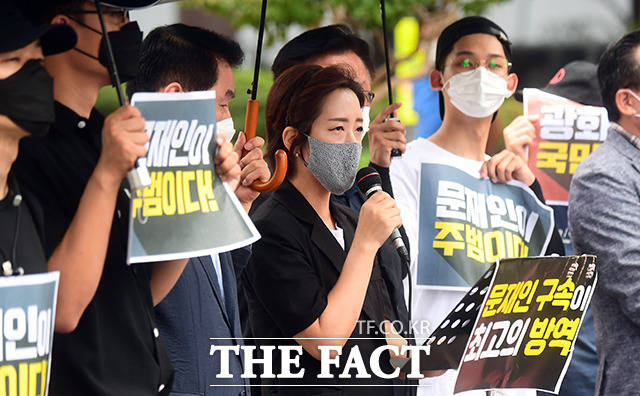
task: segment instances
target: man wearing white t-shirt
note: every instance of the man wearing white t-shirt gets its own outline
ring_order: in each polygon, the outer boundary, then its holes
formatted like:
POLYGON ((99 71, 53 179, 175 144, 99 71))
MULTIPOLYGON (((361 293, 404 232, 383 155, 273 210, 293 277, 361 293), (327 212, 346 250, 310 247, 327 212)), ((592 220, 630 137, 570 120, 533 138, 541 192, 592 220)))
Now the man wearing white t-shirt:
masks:
MULTIPOLYGON (((483 17, 467 17, 453 23, 444 30, 438 40, 436 52, 436 69, 430 73, 430 84, 434 90, 439 91, 440 101, 440 110, 443 121, 437 132, 427 139, 422 138, 409 143, 403 156, 393 160, 390 169, 392 184, 397 203, 402 213, 403 223, 411 245, 411 270, 415 284, 419 251, 418 230, 421 166, 423 162, 453 166, 477 178, 489 177, 494 183, 516 180, 530 187, 539 199, 543 200, 542 193, 533 173, 521 158, 506 149, 490 158, 485 154, 490 128, 495 114, 505 99, 513 94, 518 84, 518 77, 511 72, 511 45, 506 34, 498 25, 483 17)), ((416 289, 413 299, 413 320, 416 324, 416 337, 425 339, 455 306, 464 295, 464 291, 416 289)), ((450 369, 445 375, 422 380, 418 395, 452 395, 457 372, 450 369)), ((547 253, 565 253, 558 234, 555 229, 547 253)), ((522 391, 509 391, 495 394, 530 394, 522 391)))

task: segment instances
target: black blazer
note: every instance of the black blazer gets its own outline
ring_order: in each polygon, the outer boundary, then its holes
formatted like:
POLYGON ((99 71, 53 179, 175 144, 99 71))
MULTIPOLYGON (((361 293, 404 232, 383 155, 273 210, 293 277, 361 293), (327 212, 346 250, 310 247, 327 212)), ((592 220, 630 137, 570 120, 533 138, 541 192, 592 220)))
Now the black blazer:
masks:
MULTIPOLYGON (((327 305, 327 295, 336 283, 354 236, 358 214, 351 209, 332 202, 329 207, 339 227, 344 230, 345 250, 341 247, 324 223, 304 197, 291 183, 285 181, 253 215, 253 221, 263 237, 253 245, 249 262, 242 274, 240 283, 248 301, 250 321, 254 336, 258 345, 298 345, 291 337, 310 326, 321 314, 327 305)), ((341 387, 346 384, 387 385, 407 382, 400 380, 386 380, 374 377, 370 379, 338 379, 352 346, 357 345, 367 367, 371 353, 376 348, 386 344, 384 334, 363 324, 357 326, 342 350, 340 369, 331 371, 335 374, 335 379, 317 379, 321 363, 304 350, 299 366, 306 369, 304 379, 263 379, 262 383, 270 386, 263 388, 264 394, 301 394, 344 395, 415 395, 414 387, 341 387), (277 386, 294 384, 321 384, 327 386, 301 388, 277 386)), ((400 331, 408 330, 408 318, 402 283, 403 269, 399 258, 388 239, 377 253, 360 319, 378 322, 382 315, 392 321, 403 322, 400 331), (382 312, 384 305, 389 310, 382 312)), ((379 360, 383 372, 393 372, 388 359, 389 355, 386 351, 379 360)), ((279 370, 281 358, 274 352, 273 367, 279 370)))

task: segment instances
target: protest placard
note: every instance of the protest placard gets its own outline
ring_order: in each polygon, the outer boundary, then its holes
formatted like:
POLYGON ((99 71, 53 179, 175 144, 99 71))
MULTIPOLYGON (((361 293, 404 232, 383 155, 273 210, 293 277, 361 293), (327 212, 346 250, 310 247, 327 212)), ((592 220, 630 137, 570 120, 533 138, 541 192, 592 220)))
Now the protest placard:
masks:
POLYGON ((597 283, 596 256, 567 257, 542 257, 499 260, 491 284, 485 294, 485 300, 472 331, 461 360, 455 389, 456 393, 473 390, 508 389, 535 389, 558 393, 569 364, 576 338, 597 283))
POLYGON ((59 271, 41 274, 5 277, 0 277, 0 395, 26 396, 37 395, 47 396, 48 391, 52 349, 59 271))
POLYGON ((579 163, 583 160, 605 140, 609 124, 606 109, 602 107, 585 106, 562 97, 550 94, 537 89, 525 88, 523 92, 524 115, 540 115, 539 119, 533 122, 536 131, 536 135, 528 150, 528 163, 540 183, 546 199, 550 204, 567 202, 571 179, 579 163))
POLYGON ((536 256, 544 254, 554 228, 554 222, 551 208, 542 203, 528 187, 516 180, 505 183, 493 183, 488 179, 479 179, 455 167, 441 164, 422 163, 421 175, 419 218, 419 249, 417 273, 417 287, 444 288, 468 290, 499 258, 536 256))
POLYGON ((553 208, 556 224, 563 240, 566 255, 572 255, 573 249, 568 229, 567 212, 567 205, 571 180, 579 163, 598 147, 606 138, 609 124, 607 110, 603 107, 585 106, 571 100, 536 89, 527 88, 523 89, 523 101, 524 115, 539 116, 537 120, 532 121, 536 134, 528 150, 528 164, 539 182, 548 204, 553 208))
POLYGON ((129 236, 128 263, 137 263, 191 257, 227 251, 248 245, 259 238, 259 234, 228 185, 220 180, 214 169, 213 159, 216 152, 216 108, 214 91, 181 93, 136 93, 132 98, 132 105, 136 106, 146 120, 146 131, 150 138, 147 155, 139 162, 148 167, 152 184, 148 187, 136 191, 131 201, 129 236))

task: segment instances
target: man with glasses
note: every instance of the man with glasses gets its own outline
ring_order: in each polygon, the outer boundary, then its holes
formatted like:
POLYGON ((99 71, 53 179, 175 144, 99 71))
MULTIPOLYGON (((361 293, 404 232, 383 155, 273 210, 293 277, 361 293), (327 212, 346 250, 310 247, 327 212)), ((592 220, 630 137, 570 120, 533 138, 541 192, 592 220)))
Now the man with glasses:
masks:
MULTIPOLYGON (((146 154, 145 121, 137 109, 127 104, 105 118, 94 109, 99 89, 111 83, 101 25, 93 2, 66 0, 30 0, 22 3, 40 22, 70 26, 77 32, 78 42, 72 51, 44 58, 44 66, 54 78, 55 121, 48 136, 38 141, 25 141, 16 164, 16 171, 26 190, 34 195, 43 207, 45 232, 45 253, 49 270, 60 270, 60 277, 52 358, 50 395, 108 396, 169 394, 173 375, 170 359, 154 322, 153 306, 164 298, 180 276, 187 260, 127 266, 128 214, 131 192, 124 178, 137 159, 146 154)), ((143 5, 144 1, 110 0, 116 8, 105 7, 104 19, 122 81, 130 80, 137 73, 138 51, 143 36, 139 29, 120 8, 131 5, 143 5)), ((219 138, 216 171, 233 186, 239 182, 238 156, 230 144, 219 138)))
MULTIPOLYGON (((417 277, 418 236, 421 166, 423 162, 436 163, 455 167, 477 178, 489 177, 494 183, 518 180, 531 188, 539 199, 543 200, 541 190, 526 162, 512 152, 505 150, 491 157, 485 154, 492 121, 503 102, 517 89, 518 77, 510 72, 511 45, 505 32, 496 24, 486 18, 474 16, 461 19, 447 27, 440 36, 437 43, 435 69, 430 74, 430 82, 433 89, 439 92, 440 112, 443 119, 441 127, 429 139, 420 138, 408 144, 404 155, 393 160, 390 169, 393 188, 411 246, 411 267, 414 283, 417 277)), ((464 295, 465 291, 438 290, 421 288, 416 291, 413 301, 413 320, 419 322, 417 338, 426 338, 454 307, 464 295)), ((449 370, 444 376, 422 379, 418 394, 431 395, 452 395, 457 372, 449 370)), ((547 249, 547 253, 564 253, 561 239, 555 231, 554 249, 547 249)), ((516 394, 529 394, 521 391, 516 394)))

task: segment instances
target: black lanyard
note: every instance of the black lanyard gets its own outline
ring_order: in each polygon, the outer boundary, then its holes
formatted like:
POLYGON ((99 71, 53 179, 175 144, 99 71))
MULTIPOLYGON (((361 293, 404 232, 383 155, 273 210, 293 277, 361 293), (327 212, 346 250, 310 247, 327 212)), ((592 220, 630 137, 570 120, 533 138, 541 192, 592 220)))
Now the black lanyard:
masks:
MULTIPOLYGON (((16 263, 16 256, 17 246, 20 228, 22 196, 19 192, 18 184, 12 177, 11 179, 15 192, 11 205, 17 208, 13 237, 10 256, 0 247, 0 253, 3 258, 1 271, 3 276, 22 275, 24 274, 24 270, 21 266, 15 269, 13 267, 16 263)), ((11 192, 11 187, 9 190, 9 195, 11 192)))

